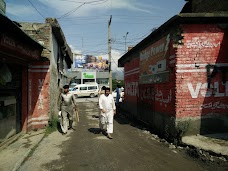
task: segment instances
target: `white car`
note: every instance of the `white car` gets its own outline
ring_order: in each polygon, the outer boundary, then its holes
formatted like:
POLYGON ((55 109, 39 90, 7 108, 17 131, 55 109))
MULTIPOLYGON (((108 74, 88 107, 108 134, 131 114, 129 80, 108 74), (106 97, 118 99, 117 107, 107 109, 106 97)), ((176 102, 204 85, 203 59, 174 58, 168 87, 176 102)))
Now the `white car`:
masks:
POLYGON ((98 95, 98 85, 96 84, 80 84, 76 86, 70 91, 70 92, 74 94, 76 98, 81 97, 88 96, 92 98, 98 95))

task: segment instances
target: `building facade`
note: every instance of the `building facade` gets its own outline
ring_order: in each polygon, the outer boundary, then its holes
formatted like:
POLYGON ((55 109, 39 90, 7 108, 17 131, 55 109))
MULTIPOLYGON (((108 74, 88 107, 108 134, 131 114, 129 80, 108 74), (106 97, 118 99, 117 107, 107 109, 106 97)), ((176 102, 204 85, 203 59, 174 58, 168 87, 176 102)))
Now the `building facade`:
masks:
POLYGON ((42 57, 49 59, 49 62, 44 61, 44 62, 35 63, 30 67, 29 86, 30 84, 29 90, 31 93, 29 96, 29 103, 30 109, 34 108, 37 110, 29 110, 28 121, 29 119, 29 130, 39 128, 45 127, 50 119, 58 114, 58 101, 60 90, 65 84, 69 84, 69 80, 67 77, 68 69, 70 69, 73 61, 71 49, 69 47, 65 39, 65 37, 59 24, 57 20, 53 18, 47 18, 45 23, 20 23, 24 31, 29 35, 42 44, 45 48, 42 53, 42 57), (39 103, 37 103, 37 98, 32 97, 34 94, 38 94, 39 103))
POLYGON ((124 66, 125 73, 124 77, 125 83, 125 97, 124 108, 134 117, 152 126, 157 133, 162 136, 173 141, 184 135, 191 134, 201 134, 227 131, 228 127, 228 99, 227 95, 228 87, 228 62, 226 56, 228 52, 226 47, 228 43, 228 26, 227 28, 228 16, 225 14, 209 14, 189 13, 187 14, 180 14, 170 19, 132 49, 119 59, 119 66, 124 66))
MULTIPOLYGON (((42 60, 41 55, 42 49, 43 51, 43 46, 41 45, 26 34, 20 29, 18 24, 14 22, 9 19, 4 15, 0 14, 0 21, 1 25, 0 30, 0 143, 4 141, 10 137, 22 131, 27 131, 28 119, 28 97, 29 93, 30 93, 28 89, 29 85, 29 66, 33 63, 42 60)), ((32 97, 37 98, 37 94, 32 97)))
POLYGON ((107 59, 103 59, 102 56, 98 56, 98 57, 91 55, 85 55, 77 53, 73 53, 73 61, 71 73, 68 73, 68 75, 71 79, 71 83, 82 84, 86 83, 87 82, 96 82, 101 86, 105 85, 108 86, 109 82, 109 74, 108 61, 107 59))
POLYGON ((98 84, 100 87, 104 85, 104 86, 108 86, 109 84, 109 72, 103 72, 89 71, 84 70, 80 71, 73 71, 67 74, 68 77, 71 78, 71 83, 82 84, 84 84, 88 82, 94 82, 98 83, 98 84))

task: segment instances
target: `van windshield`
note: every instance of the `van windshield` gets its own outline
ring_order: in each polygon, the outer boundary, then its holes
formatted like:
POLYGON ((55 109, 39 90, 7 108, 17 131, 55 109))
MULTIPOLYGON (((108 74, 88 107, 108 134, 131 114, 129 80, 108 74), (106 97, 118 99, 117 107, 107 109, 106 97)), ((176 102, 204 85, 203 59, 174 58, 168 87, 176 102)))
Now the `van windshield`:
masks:
POLYGON ((76 87, 71 90, 74 91, 78 90, 78 87, 76 87))

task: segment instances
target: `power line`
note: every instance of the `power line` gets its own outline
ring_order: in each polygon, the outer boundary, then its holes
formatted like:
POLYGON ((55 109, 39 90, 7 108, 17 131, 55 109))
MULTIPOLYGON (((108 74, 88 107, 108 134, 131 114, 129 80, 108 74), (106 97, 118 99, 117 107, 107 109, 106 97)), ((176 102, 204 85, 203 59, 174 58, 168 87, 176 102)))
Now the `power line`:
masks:
POLYGON ((76 1, 78 2, 71 0, 58 0, 61 1, 69 2, 78 3, 87 3, 87 4, 99 2, 105 2, 109 0, 97 0, 85 2, 80 2, 76 1))
POLYGON ((42 15, 41 11, 40 13, 39 11, 35 6, 30 0, 28 0, 28 1, 39 14, 39 15, 45 19, 46 18, 42 15))
MULTIPOLYGON (((137 16, 133 15, 135 16, 120 15, 114 15, 112 16, 117 16, 118 19, 125 19, 129 20, 130 17, 130 19, 133 18, 140 18, 141 22, 143 20, 151 20, 151 18, 166 18, 162 16, 137 16)), ((95 16, 96 15, 92 16, 84 16, 82 17, 78 16, 74 16, 73 18, 66 18, 62 20, 73 20, 77 19, 84 20, 89 20, 105 18, 109 17, 109 15, 99 15, 95 16)))
MULTIPOLYGON (((96 0, 96 1, 82 2, 81 1, 81 5, 80 5, 72 10, 71 10, 68 12, 57 18, 57 19, 61 19, 66 17, 72 14, 78 10, 78 9, 84 5, 89 4, 96 3, 96 2, 100 2, 104 3, 109 0, 96 0)), ((76 2, 74 1, 64 0, 70 2, 76 2)), ((78 1, 77 3, 79 3, 78 1)), ((93 4, 95 5, 97 4, 93 4)))
POLYGON ((83 3, 74 9, 68 12, 57 18, 58 19, 60 19, 68 16, 72 14, 76 11, 81 7, 87 3, 83 3))

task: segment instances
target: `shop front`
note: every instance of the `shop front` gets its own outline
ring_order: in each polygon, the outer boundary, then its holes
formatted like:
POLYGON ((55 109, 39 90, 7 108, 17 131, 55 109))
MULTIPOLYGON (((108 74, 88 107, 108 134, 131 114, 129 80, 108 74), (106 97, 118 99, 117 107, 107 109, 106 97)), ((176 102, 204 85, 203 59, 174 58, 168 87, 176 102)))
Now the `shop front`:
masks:
POLYGON ((28 92, 28 66, 31 61, 39 60, 43 47, 36 42, 28 36, 13 22, 6 17, 0 14, 0 21, 2 25, 0 29, 0 143, 12 136, 20 132, 24 129, 26 131, 27 106, 28 106, 27 100, 28 92))
POLYGON ((84 83, 91 82, 96 82, 96 72, 81 72, 81 83, 86 84, 84 83))

